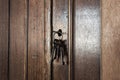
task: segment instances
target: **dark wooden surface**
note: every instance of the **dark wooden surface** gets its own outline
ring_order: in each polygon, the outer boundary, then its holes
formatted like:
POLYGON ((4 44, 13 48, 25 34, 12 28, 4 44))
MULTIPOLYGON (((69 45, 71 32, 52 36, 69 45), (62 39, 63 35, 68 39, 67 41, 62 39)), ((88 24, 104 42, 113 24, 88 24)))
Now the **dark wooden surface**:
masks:
MULTIPOLYGON (((63 35, 63 39, 66 40, 68 40, 68 35, 67 37, 68 29, 68 0, 53 0, 53 30, 56 31, 59 29, 62 29, 64 33, 65 31, 66 33, 67 34, 63 35)), ((54 64, 54 68, 53 72, 54 71, 53 73, 54 77, 53 75, 54 80, 68 80, 68 65, 62 65, 61 59, 59 62, 55 61, 54 64)))
POLYGON ((75 0, 74 13, 74 30, 73 35, 74 33, 74 47, 73 45, 74 51, 74 80, 100 80, 100 52, 101 54, 100 45, 100 22, 101 24, 100 17, 100 0, 75 0))
POLYGON ((45 70, 44 67, 45 69, 44 62, 44 51, 45 47, 44 46, 44 0, 29 0, 29 20, 28 35, 28 80, 45 80, 44 77, 45 70))
POLYGON ((8 80, 8 32, 9 34, 8 30, 9 28, 8 24, 9 26, 8 22, 10 21, 8 21, 9 17, 8 18, 9 13, 8 15, 9 10, 8 12, 9 7, 8 9, 9 3, 8 5, 8 0, 0 0, 0 80, 8 80))
MULTIPOLYGON (((73 49, 74 51, 72 57, 72 61, 69 58, 69 62, 74 62, 75 63, 63 66, 60 61, 58 62, 54 61, 54 70, 53 74, 54 76, 54 80, 67 80, 71 78, 74 80, 100 80, 100 57, 101 53, 100 44, 100 40, 102 40, 102 46, 101 79, 104 80, 120 80, 120 61, 119 57, 120 49, 119 50, 120 42, 120 30, 119 25, 120 17, 119 19, 120 9, 120 5, 119 7, 120 1, 118 0, 102 0, 102 16, 100 14, 100 0, 73 0, 75 4, 74 5, 74 9, 73 11, 69 8, 68 8, 69 0, 53 0, 53 30, 57 31, 60 27, 66 33, 63 38, 68 40, 68 25, 69 27, 73 24, 73 49), (68 10, 70 10, 75 13, 72 18, 72 13, 68 13, 68 10), (102 32, 101 31, 101 22, 100 17, 102 17, 102 32), (70 69, 73 69, 74 73, 69 73, 70 69), (74 19, 72 24, 72 20, 67 19, 74 19)), ((9 0, 0 0, 0 80, 8 80, 8 75, 10 80, 49 80, 50 78, 50 26, 50 4, 51 0, 10 0, 10 17, 9 15, 9 0), (11 19, 9 24, 9 17, 11 19), (11 50, 8 52, 8 48, 11 50), (9 27, 10 29, 10 35, 9 32, 9 27), (7 62, 9 58, 9 63, 7 62), (10 41, 9 39, 10 36, 10 41), (27 51, 28 48, 28 53, 27 51)), ((69 35, 69 39, 72 39, 70 36, 69 35)), ((70 40, 69 43, 72 43, 70 40)), ((71 56, 68 57, 71 58, 71 56)))
POLYGON ((102 0, 102 69, 101 67, 102 71, 101 69, 102 72, 101 77, 102 75, 101 79, 104 80, 120 80, 120 0, 102 0))
POLYGON ((26 59, 27 47, 26 43, 27 45, 27 0, 10 0, 10 47, 9 62, 9 80, 26 80, 26 59))

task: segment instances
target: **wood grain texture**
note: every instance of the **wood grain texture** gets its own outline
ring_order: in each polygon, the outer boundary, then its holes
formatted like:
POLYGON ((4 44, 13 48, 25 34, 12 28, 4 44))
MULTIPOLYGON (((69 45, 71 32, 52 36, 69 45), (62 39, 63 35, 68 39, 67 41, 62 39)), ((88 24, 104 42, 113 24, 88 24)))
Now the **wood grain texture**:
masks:
POLYGON ((120 0, 102 0, 102 80, 120 80, 120 0))
POLYGON ((8 24, 9 20, 8 22, 9 16, 8 17, 9 13, 8 8, 9 4, 8 6, 8 0, 0 0, 0 80, 8 80, 8 32, 9 34, 8 30, 9 28, 8 24))
POLYGON ((74 39, 74 47, 73 45, 74 51, 74 80, 100 80, 100 52, 101 54, 100 45, 100 0, 75 0, 75 4, 74 9, 75 13, 74 14, 74 39))
POLYGON ((29 20, 28 35, 28 80, 44 80, 45 69, 43 68, 45 68, 44 65, 45 54, 44 53, 44 0, 29 0, 29 20))
POLYGON ((50 75, 51 77, 50 72, 51 74, 50 70, 51 72, 50 68, 50 64, 51 56, 50 58, 51 50, 51 20, 50 22, 51 18, 51 0, 45 0, 45 14, 44 12, 45 16, 45 19, 44 17, 45 21, 45 25, 44 23, 45 29, 45 33, 44 31, 45 35, 45 46, 44 44, 45 48, 45 65, 44 63, 45 67, 45 71, 44 80, 50 80, 50 75))
POLYGON ((27 42, 27 0, 9 0, 11 1, 10 4, 10 47, 9 66, 10 64, 9 69, 9 80, 26 80, 26 56, 27 44, 26 46, 27 42))
MULTIPOLYGON (((68 40, 68 35, 67 37, 68 29, 68 0, 53 0, 53 29, 54 31, 58 31, 58 29, 62 29, 63 32, 67 32, 65 33, 67 34, 63 35, 63 39, 66 40, 68 40)), ((54 80, 68 80, 68 65, 62 65, 61 59, 59 62, 56 62, 55 60, 54 64, 54 68, 53 72, 54 71, 53 73, 54 77, 53 75, 54 80)))

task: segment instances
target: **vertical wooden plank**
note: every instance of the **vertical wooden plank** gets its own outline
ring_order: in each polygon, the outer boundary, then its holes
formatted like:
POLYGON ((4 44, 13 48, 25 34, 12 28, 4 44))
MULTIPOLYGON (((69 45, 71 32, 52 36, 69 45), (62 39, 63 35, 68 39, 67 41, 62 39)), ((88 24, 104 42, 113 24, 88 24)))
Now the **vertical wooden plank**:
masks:
POLYGON ((9 5, 8 0, 0 0, 0 79, 3 80, 8 80, 8 26, 9 28, 8 23, 9 16, 7 15, 9 15, 8 8, 8 3, 9 5))
POLYGON ((26 46, 27 42, 27 0, 9 0, 11 1, 10 4, 10 56, 9 63, 10 61, 9 65, 10 64, 9 68, 10 72, 9 71, 10 76, 10 80, 26 80, 26 54, 27 46, 26 48, 27 44, 26 46))
POLYGON ((50 63, 51 57, 50 58, 51 50, 51 20, 50 22, 51 18, 51 0, 45 0, 45 14, 44 12, 45 16, 45 25, 44 23, 45 29, 45 62, 44 66, 45 64, 44 68, 45 66, 45 71, 44 80, 50 80, 51 76, 51 72, 49 71, 51 71, 50 67, 50 63))
POLYGON ((101 51, 100 46, 100 0, 75 0, 74 13, 74 31, 74 49, 74 80, 100 80, 100 55, 101 51))
POLYGON ((28 80, 44 80, 44 72, 45 74, 44 67, 44 58, 45 60, 44 56, 45 58, 44 53, 44 0, 29 0, 29 25, 28 29, 29 27, 28 34, 28 80))
MULTIPOLYGON (((65 32, 67 33, 63 35, 63 40, 68 40, 68 34, 67 36, 68 32, 68 3, 69 5, 68 0, 53 0, 53 30, 55 31, 59 31, 57 30, 62 29, 63 32, 65 32)), ((61 61, 57 62, 56 60, 54 63, 54 71, 53 69, 54 73, 53 71, 54 77, 53 75, 54 80, 68 80, 68 65, 62 65, 61 61)))
POLYGON ((68 22, 69 20, 68 29, 68 41, 69 41, 68 45, 68 49, 69 55, 68 53, 69 57, 69 64, 68 71, 69 69, 68 74, 68 80, 74 80, 74 76, 73 73, 74 75, 73 68, 74 68, 73 65, 74 65, 73 62, 74 61, 73 56, 73 27, 74 23, 73 25, 74 20, 73 22, 74 16, 73 17, 74 13, 74 0, 69 0, 69 5, 67 6, 69 6, 68 10, 69 8, 69 13, 68 22))
POLYGON ((120 0, 102 0, 102 80, 120 80, 120 0))

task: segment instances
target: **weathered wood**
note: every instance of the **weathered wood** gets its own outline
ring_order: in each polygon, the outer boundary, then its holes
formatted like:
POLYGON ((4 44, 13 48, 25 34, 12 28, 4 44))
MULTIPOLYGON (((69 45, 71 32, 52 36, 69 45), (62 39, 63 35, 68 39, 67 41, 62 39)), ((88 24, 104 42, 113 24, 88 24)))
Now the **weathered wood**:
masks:
MULTIPOLYGON (((67 37, 68 31, 68 0, 53 0, 53 29, 54 31, 58 31, 58 29, 62 29, 63 32, 65 32, 67 33, 63 35, 63 39, 66 40, 68 40, 68 35, 67 37)), ((59 62, 55 61, 54 64, 54 71, 53 69, 54 73, 53 71, 54 77, 53 75, 54 80, 68 80, 68 65, 62 65, 61 60, 59 62)))
POLYGON ((9 69, 9 80, 26 80, 26 60, 27 44, 26 46, 27 42, 27 0, 10 0, 10 47, 9 66, 10 64, 9 69))
POLYGON ((102 80, 120 80, 120 0, 102 0, 102 78, 101 76, 102 80))
POLYGON ((8 19, 9 21, 9 15, 8 17, 9 13, 8 8, 9 10, 8 5, 9 7, 8 3, 9 5, 8 0, 0 0, 0 79, 3 80, 8 80, 8 35, 9 31, 8 33, 9 29, 8 31, 9 27, 8 25, 9 25, 8 21, 9 23, 8 19))
POLYGON ((51 20, 50 22, 51 18, 51 0, 45 0, 45 14, 44 12, 45 16, 45 19, 44 17, 45 21, 45 25, 44 23, 45 27, 45 63, 44 66, 45 64, 45 69, 44 80, 50 80, 51 74, 50 64, 51 56, 50 58, 51 50, 51 20))
POLYGON ((29 0, 29 20, 28 35, 28 80, 44 80, 44 76, 45 72, 44 65, 45 58, 44 49, 45 48, 44 45, 44 40, 45 42, 44 37, 44 0, 29 0))
POLYGON ((74 80, 100 80, 100 55, 101 51, 100 46, 100 0, 73 0, 75 1, 74 12, 75 10, 74 19, 74 43, 73 41, 74 45, 73 47, 74 49, 74 80))

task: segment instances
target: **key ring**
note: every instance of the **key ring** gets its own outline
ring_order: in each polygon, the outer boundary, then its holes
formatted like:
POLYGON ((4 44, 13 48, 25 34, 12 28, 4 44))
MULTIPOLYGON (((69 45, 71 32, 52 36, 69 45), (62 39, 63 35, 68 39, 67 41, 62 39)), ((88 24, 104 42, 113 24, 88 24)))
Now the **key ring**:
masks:
POLYGON ((59 40, 62 40, 63 39, 63 35, 61 34, 63 34, 61 29, 57 30, 59 31, 53 31, 53 41, 55 38, 56 33, 57 34, 59 38, 59 40))

